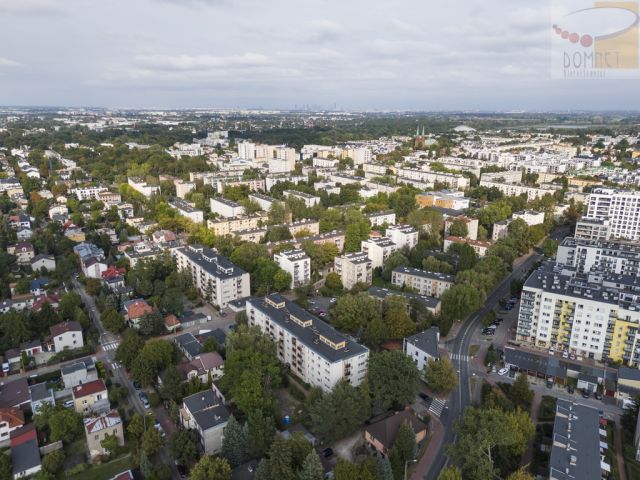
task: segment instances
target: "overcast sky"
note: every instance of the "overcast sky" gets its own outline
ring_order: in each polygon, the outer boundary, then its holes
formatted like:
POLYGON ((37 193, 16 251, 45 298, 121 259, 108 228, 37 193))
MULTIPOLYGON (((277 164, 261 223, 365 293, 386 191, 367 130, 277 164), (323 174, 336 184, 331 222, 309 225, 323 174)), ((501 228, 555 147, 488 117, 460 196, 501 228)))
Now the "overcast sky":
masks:
POLYGON ((171 0, 0 0, 0 105, 51 105, 126 107, 243 107, 290 108, 311 105, 349 109, 383 109, 440 110, 473 109, 491 110, 640 109, 640 80, 576 81, 552 80, 549 66, 550 16, 546 0, 171 0))

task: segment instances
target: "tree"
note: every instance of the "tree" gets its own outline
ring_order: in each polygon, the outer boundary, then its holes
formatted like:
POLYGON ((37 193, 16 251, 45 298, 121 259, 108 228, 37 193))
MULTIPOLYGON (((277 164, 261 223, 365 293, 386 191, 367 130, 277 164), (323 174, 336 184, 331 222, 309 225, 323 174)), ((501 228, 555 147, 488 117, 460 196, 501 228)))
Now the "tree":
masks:
POLYGON ((533 480, 536 478, 535 477, 525 470, 526 467, 522 467, 509 475, 506 480, 533 480))
POLYGON ((430 388, 436 393, 447 394, 451 392, 456 386, 458 381, 456 371, 454 366, 448 358, 444 357, 439 360, 431 359, 428 362, 425 369, 425 379, 430 388))
POLYGON ((178 461, 182 465, 190 465, 197 457, 197 453, 196 442, 192 433, 186 430, 179 430, 170 436, 169 443, 169 449, 173 458, 178 461))
POLYGON ((144 478, 150 478, 152 469, 152 464, 148 457, 143 450, 140 453, 140 463, 139 461, 140 469, 141 473, 143 474, 144 478))
POLYGON ((468 235, 468 228, 466 222, 459 218, 453 220, 449 229, 449 235, 464 238, 468 235))
POLYGON ((264 415, 259 412, 250 412, 247 420, 248 434, 248 454, 253 458, 260 458, 264 456, 271 446, 275 432, 275 421, 273 417, 269 415, 264 415))
POLYGON ((157 428, 148 428, 142 436, 142 448, 145 454, 150 457, 154 455, 162 449, 164 443, 161 434, 157 428))
POLYGON ((55 442, 60 440, 67 444, 72 442, 81 435, 83 430, 81 417, 74 411, 62 408, 55 411, 49 419, 48 423, 50 431, 51 441, 55 442))
POLYGON ((415 437, 415 432, 411 425, 407 422, 404 422, 400 427, 392 448, 396 451, 400 459, 403 464, 408 461, 415 460, 417 453, 417 445, 415 437))
POLYGON ((95 297, 96 296, 100 293, 101 288, 102 284, 101 284, 100 280, 93 278, 86 278, 85 281, 85 289, 88 294, 95 297))
POLYGON ((291 465, 295 472, 301 469, 306 458, 309 454, 313 452, 313 448, 311 444, 301 432, 294 432, 292 436, 287 441, 291 451, 291 465))
POLYGON ((164 330, 164 326, 163 319, 159 311, 155 310, 154 311, 144 314, 140 319, 138 323, 138 332, 145 337, 154 336, 161 334, 164 330))
POLYGON ((530 389, 526 373, 520 373, 509 390, 509 397, 514 403, 516 405, 520 407, 525 411, 529 411, 533 400, 534 392, 530 389))
POLYGON ((363 292, 355 295, 349 294, 340 297, 330 311, 330 318, 331 322, 337 329, 355 333, 361 328, 365 327, 373 320, 380 317, 380 311, 378 302, 366 293, 363 292))
POLYGON ((0 480, 13 480, 13 476, 11 458, 9 454, 4 452, 0 452, 0 480))
POLYGON ((273 281, 273 286, 276 291, 283 291, 289 289, 291 285, 292 279, 291 274, 279 268, 274 276, 273 281))
POLYGON ((327 275, 325 282, 325 287, 333 292, 338 292, 342 291, 343 287, 340 275, 335 272, 332 272, 327 275))
POLYGON ((395 268, 405 266, 409 266, 410 263, 408 258, 399 251, 391 253, 391 254, 385 263, 382 272, 382 278, 387 282, 391 281, 392 273, 395 268))
POLYGON ((271 413, 273 406, 272 388, 277 388, 281 380, 280 363, 275 352, 275 345, 269 338, 262 334, 259 328, 241 325, 227 337, 226 350, 225 372, 221 381, 223 389, 227 390, 235 400, 239 409, 246 413, 254 412, 271 413))
POLYGON ((400 351, 388 351, 370 356, 368 375, 368 382, 373 401, 374 410, 381 412, 393 408, 400 409, 414 401, 417 393, 419 376, 419 372, 413 360, 400 351))
POLYGON ((509 235, 514 242, 518 252, 521 255, 527 253, 531 246, 531 241, 530 236, 529 227, 526 222, 522 219, 519 218, 512 221, 509 225, 509 235))
POLYGON ((129 370, 132 366, 134 361, 138 356, 144 345, 144 341, 142 339, 134 329, 126 329, 123 335, 123 339, 116 351, 116 360, 123 364, 129 370))
POLYGON ((496 350, 493 344, 490 344, 487 351, 485 358, 485 365, 487 366, 496 364, 498 360, 498 355, 496 350))
POLYGON ((61 450, 55 450, 45 455, 42 460, 42 468, 47 472, 51 474, 55 474, 61 470, 63 466, 65 458, 64 452, 61 450))
POLYGON ((256 469, 254 480, 271 480, 270 471, 270 467, 268 459, 263 458, 259 463, 256 469))
MULTIPOLYGON (((484 300, 483 296, 483 292, 472 286, 464 284, 458 284, 448 289, 441 297, 442 307, 442 315, 453 320, 460 320, 464 319, 473 312, 477 310, 481 307, 484 300)), ((445 335, 447 333, 441 330, 441 334, 445 335)))
POLYGON ((163 399, 178 401, 182 398, 182 379, 176 368, 174 366, 170 366, 162 373, 161 377, 162 383, 160 389, 160 394, 163 399))
POLYGON ((247 458, 248 439, 247 436, 248 430, 242 427, 237 421, 233 415, 230 415, 228 422, 225 428, 221 453, 229 462, 232 467, 235 467, 245 462, 247 458))
POLYGON ((361 242, 368 239, 371 229, 369 221, 363 218, 359 219, 361 220, 346 224, 345 233, 345 240, 344 249, 345 253, 356 252, 360 251, 361 246, 361 242))
POLYGON ((104 439, 100 443, 102 447, 106 450, 109 456, 112 456, 116 452, 118 445, 118 437, 114 434, 112 435, 106 435, 104 439))
POLYGON ((190 473, 190 480, 231 480, 231 467, 225 458, 216 458, 206 455, 205 454, 193 468, 190 473))
POLYGON ((168 365, 172 365, 174 360, 174 346, 171 342, 164 340, 152 340, 145 343, 144 346, 133 362, 131 369, 131 373, 134 379, 140 382, 144 387, 155 383, 157 379, 159 372, 168 365))
POLYGON ((145 431, 145 421, 142 415, 134 413, 129 424, 127 428, 127 432, 131 439, 136 443, 141 439, 145 431))
POLYGON ((179 316, 183 311, 184 297, 181 290, 177 288, 168 288, 165 292, 161 299, 160 305, 165 312, 179 316))
POLYGON ((478 256, 474 249, 469 245, 465 243, 453 243, 449 246, 448 253, 452 253, 458 255, 458 267, 459 271, 462 271, 472 269, 476 264, 478 260, 478 256))
POLYGON ((295 476, 292 466, 292 458, 290 445, 281 435, 276 435, 273 443, 269 452, 269 458, 270 474, 273 479, 294 480, 295 476))
POLYGON ((250 273, 252 273, 256 270, 258 259, 269 259, 269 256, 267 248, 261 244, 247 242, 242 244, 233 251, 229 259, 236 265, 250 273))
POLYGON ((101 318, 102 323, 104 327, 108 330, 113 333, 119 333, 124 330, 125 326, 125 321, 122 315, 120 315, 114 308, 109 308, 102 313, 101 318))
POLYGON ((405 299, 403 297, 393 295, 385 298, 384 303, 384 320, 389 329, 390 339, 401 339, 413 334, 415 330, 415 325, 409 316, 405 299))
POLYGON ((462 480, 462 473, 457 467, 453 466, 441 470, 437 480, 462 480))
POLYGON ((299 476, 299 480, 324 480, 324 470, 321 463, 319 458, 315 451, 311 451, 307 456, 304 461, 299 476))
POLYGON ((548 238, 544 240, 543 247, 543 251, 544 255, 551 258, 551 257, 555 257, 559 245, 558 241, 548 238))

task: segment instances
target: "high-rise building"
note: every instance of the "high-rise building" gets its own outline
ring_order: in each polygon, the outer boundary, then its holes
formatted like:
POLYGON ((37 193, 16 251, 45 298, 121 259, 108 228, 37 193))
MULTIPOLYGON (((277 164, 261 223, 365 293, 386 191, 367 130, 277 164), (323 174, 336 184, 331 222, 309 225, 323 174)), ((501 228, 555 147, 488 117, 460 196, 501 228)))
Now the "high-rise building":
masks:
POLYGON ((587 207, 587 212, 584 218, 586 220, 609 221, 609 237, 616 239, 640 240, 640 192, 632 191, 623 191, 611 189, 596 189, 589 195, 587 207))

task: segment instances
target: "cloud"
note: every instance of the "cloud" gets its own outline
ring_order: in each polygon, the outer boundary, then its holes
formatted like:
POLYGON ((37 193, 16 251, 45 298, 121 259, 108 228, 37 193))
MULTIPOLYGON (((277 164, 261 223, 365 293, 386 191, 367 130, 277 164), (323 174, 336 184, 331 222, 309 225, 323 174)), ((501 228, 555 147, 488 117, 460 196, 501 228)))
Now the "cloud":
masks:
POLYGON ((141 55, 135 58, 137 63, 141 67, 153 70, 176 71, 199 71, 235 67, 252 67, 270 65, 272 62, 267 56, 255 53, 245 53, 240 55, 224 56, 200 55, 195 56, 185 55, 141 55))
POLYGON ((22 64, 20 63, 6 58, 0 57, 0 67, 15 67, 22 66, 22 64))
POLYGON ((57 2, 54 0, 0 0, 0 13, 4 14, 21 15, 48 15, 62 13, 64 10, 62 4, 67 2, 57 2))

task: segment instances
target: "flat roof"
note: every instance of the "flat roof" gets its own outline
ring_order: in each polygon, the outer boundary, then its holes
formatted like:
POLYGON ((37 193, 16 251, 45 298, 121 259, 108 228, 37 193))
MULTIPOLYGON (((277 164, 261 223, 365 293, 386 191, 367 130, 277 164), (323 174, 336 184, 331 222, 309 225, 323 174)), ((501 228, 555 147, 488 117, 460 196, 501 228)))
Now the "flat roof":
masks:
POLYGON ((401 273, 409 275, 414 276, 448 282, 453 283, 455 279, 454 275, 444 273, 427 271, 411 267, 400 266, 393 269, 393 273, 401 273))

